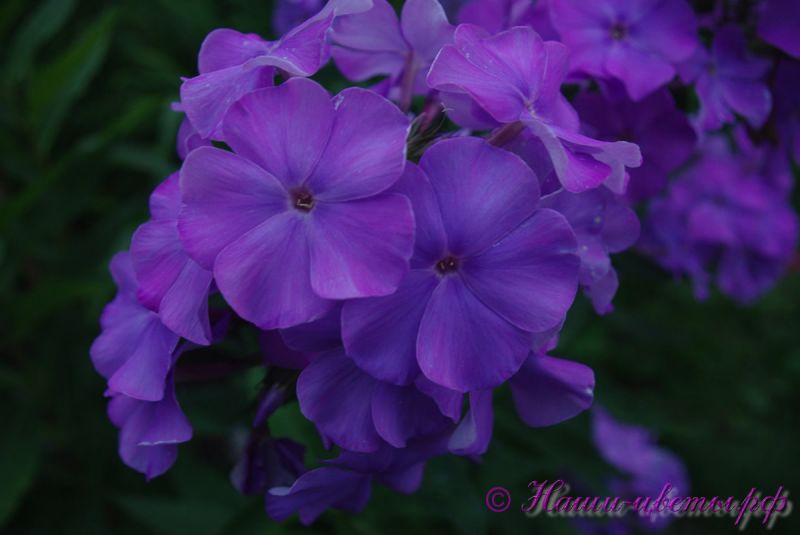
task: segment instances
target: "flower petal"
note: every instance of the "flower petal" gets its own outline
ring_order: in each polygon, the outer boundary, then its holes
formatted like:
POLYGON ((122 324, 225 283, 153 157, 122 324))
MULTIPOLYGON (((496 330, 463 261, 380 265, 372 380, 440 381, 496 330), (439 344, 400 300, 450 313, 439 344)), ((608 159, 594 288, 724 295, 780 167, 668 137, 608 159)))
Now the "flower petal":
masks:
POLYGON ((309 255, 304 218, 296 212, 287 212, 276 216, 248 232, 221 251, 214 265, 214 275, 218 286, 226 300, 239 315, 263 329, 286 328, 320 318, 334 307, 334 303, 318 296, 312 289, 309 277, 309 255))
POLYGON ((409 384, 420 374, 416 359, 416 342, 422 316, 429 299, 439 281, 432 271, 420 271, 411 271, 403 280, 395 293, 384 297, 351 300, 345 303, 342 314, 342 333, 347 353, 360 368, 377 379, 394 384, 409 384))
POLYGON ((330 96, 324 88, 315 82, 301 78, 294 78, 279 86, 256 91, 245 96, 230 108, 225 117, 223 128, 225 140, 236 153, 256 163, 276 178, 288 189, 302 185, 317 164, 329 140, 334 119, 334 109, 330 96))
POLYGON ((495 147, 480 139, 461 137, 438 142, 425 152, 419 165, 429 178, 437 196, 448 241, 449 252, 457 256, 477 253, 487 248, 513 230, 533 212, 539 197, 539 187, 535 176, 528 166, 517 156, 495 147))
POLYGON ((408 118, 393 104, 375 92, 359 88, 348 88, 334 98, 335 108, 334 121, 329 141, 314 171, 307 181, 307 185, 317 199, 329 201, 352 200, 377 194, 386 190, 399 179, 404 169, 406 157, 406 139, 410 125, 408 118))
POLYGON ((524 362, 532 342, 532 335, 512 325, 477 299, 458 276, 446 276, 432 295, 422 319, 417 342, 417 359, 422 371, 428 379, 442 386, 461 392, 467 392, 497 386, 514 374, 524 362))
POLYGON ((301 411, 305 417, 315 423, 321 433, 343 448, 351 451, 362 452, 373 452, 381 445, 382 441, 375 428, 371 409, 373 393, 377 382, 369 376, 358 369, 352 361, 340 349, 317 356, 301 373, 297 382, 297 395, 301 411))
POLYGON ((408 270, 408 263, 413 251, 414 229, 413 213, 408 199, 398 194, 387 194, 365 199, 340 203, 320 203, 313 208, 309 218, 308 229, 311 275, 311 284, 317 294, 328 299, 341 299, 387 295, 395 291, 408 270))
POLYGON ((409 440, 413 438, 432 435, 448 427, 448 421, 440 412, 432 399, 420 392, 413 386, 397 386, 384 383, 378 383, 375 388, 372 399, 372 415, 375 428, 379 435, 391 445, 397 448, 404 448, 409 440))
POLYGON ((562 321, 573 301, 577 290, 580 262, 576 252, 576 238, 565 217, 551 209, 541 209, 504 239, 479 255, 465 260, 462 271, 465 283, 480 301, 518 328, 531 332, 541 332, 553 327, 562 321))
POLYGON ((184 205, 179 216, 178 227, 182 242, 190 256, 207 269, 211 269, 218 252, 230 243, 276 214, 287 209, 288 199, 286 192, 275 178, 253 163, 233 153, 210 147, 200 147, 188 155, 181 170, 180 184, 184 205))
POLYGON ((509 382, 518 414, 527 425, 534 427, 553 425, 572 418, 592 405, 595 380, 592 369, 580 363, 548 356, 532 354, 519 371, 509 382))
POLYGON ((448 445, 450 451, 458 455, 480 455, 486 452, 491 441, 493 425, 492 392, 490 388, 489 390, 477 391, 469 393, 470 406, 469 410, 450 438, 448 445))

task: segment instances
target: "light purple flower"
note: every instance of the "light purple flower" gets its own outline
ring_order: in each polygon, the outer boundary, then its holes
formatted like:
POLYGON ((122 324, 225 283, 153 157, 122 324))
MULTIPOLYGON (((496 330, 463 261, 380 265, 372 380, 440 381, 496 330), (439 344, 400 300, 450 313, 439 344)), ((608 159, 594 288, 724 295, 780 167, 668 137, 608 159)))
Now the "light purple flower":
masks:
POLYGON ((248 92, 272 85, 276 68, 291 76, 312 76, 328 59, 328 33, 336 16, 363 11, 371 7, 371 0, 330 0, 321 11, 274 42, 267 41, 255 34, 244 34, 231 29, 217 29, 210 33, 203 42, 198 58, 199 75, 185 80, 181 87, 181 104, 193 126, 201 137, 219 139, 219 125, 229 107, 248 92))
POLYGON ((182 411, 176 399, 173 375, 171 372, 162 386, 163 396, 159 401, 145 401, 129 397, 111 390, 107 393, 111 398, 108 405, 108 415, 113 424, 120 429, 119 438, 119 455, 126 465, 144 474, 148 480, 163 474, 174 464, 177 456, 177 444, 191 440, 192 428, 182 411))
POLYGON ((761 38, 796 58, 800 58, 800 36, 797 31, 800 26, 800 11, 795 0, 764 0, 758 17, 758 33, 761 38))
POLYGON ((437 0, 409 0, 404 3, 399 21, 392 6, 385 0, 374 0, 372 10, 337 18, 334 24, 331 54, 338 68, 349 80, 362 81, 378 75, 388 77, 389 95, 398 100, 404 109, 408 108, 412 96, 430 92, 424 78, 431 63, 443 45, 452 41, 453 27, 448 23, 446 14, 437 0))
POLYGON ((703 158, 673 183, 665 197, 654 200, 649 208, 641 242, 642 249, 675 274, 691 276, 697 299, 706 298, 714 266, 716 281, 723 293, 743 303, 752 302, 775 284, 786 269, 794 254, 797 239, 798 221, 784 190, 776 188, 760 175, 745 174, 750 168, 747 154, 733 154, 724 138, 714 137, 705 142, 703 158))
POLYGON ((800 91, 796 91, 800 84, 800 62, 787 60, 780 60, 776 69, 773 85, 774 109, 774 116, 778 132, 778 142, 784 151, 788 152, 796 164, 800 164, 800 91))
POLYGON ((274 520, 281 521, 299 512, 300 522, 306 526, 311 524, 326 510, 331 507, 350 512, 359 512, 365 507, 370 496, 373 482, 379 482, 399 492, 408 494, 414 492, 421 484, 425 462, 432 457, 445 453, 446 437, 442 436, 415 442, 406 448, 398 449, 385 445, 373 453, 360 453, 345 451, 337 458, 326 462, 324 466, 305 473, 290 486, 272 487, 266 495, 266 507, 268 515, 274 520))
POLYGON ((224 137, 234 152, 205 147, 188 154, 181 171, 182 209, 179 220, 180 235, 188 252, 200 265, 213 270, 218 288, 237 314, 264 329, 284 328, 321 318, 335 306, 332 300, 392 294, 407 271, 414 240, 414 218, 408 198, 392 193, 382 193, 400 177, 405 164, 405 141, 410 122, 393 104, 371 91, 350 87, 333 98, 317 83, 299 77, 277 87, 263 89, 246 95, 229 110, 224 121, 224 137))
MULTIPOLYGON (((602 407, 596 406, 592 411, 593 418, 592 435, 594 443, 603 458, 616 469, 624 474, 626 478, 617 478, 611 481, 612 494, 631 499, 640 496, 657 497, 668 482, 672 487, 669 496, 690 496, 689 480, 687 470, 682 460, 672 452, 657 445, 655 436, 645 428, 616 421, 602 407)), ((656 531, 664 528, 672 519, 667 515, 660 515, 637 517, 640 527, 648 531, 656 531)))
POLYGON ((735 114, 742 115, 754 128, 760 128, 768 117, 772 104, 770 93, 764 80, 765 75, 770 67, 770 60, 752 56, 748 53, 743 32, 737 26, 729 25, 715 31, 711 52, 699 46, 692 58, 680 66, 679 70, 682 80, 687 83, 693 83, 701 104, 698 120, 699 126, 706 131, 716 129, 735 120, 735 114))
POLYGON ((137 295, 139 302, 158 313, 162 322, 174 332, 197 344, 208 345, 212 339, 208 311, 208 296, 212 281, 212 273, 201 267, 187 255, 180 241, 177 225, 177 219, 181 204, 178 172, 171 175, 155 189, 150 198, 151 220, 139 227, 132 237, 130 254, 138 282, 137 295))
POLYGON ((90 354, 96 370, 107 380, 110 391, 138 400, 155 402, 164 399, 165 382, 173 361, 173 355, 180 337, 165 326, 157 314, 140 304, 136 297, 137 284, 129 252, 120 252, 112 259, 110 269, 118 290, 116 297, 105 308, 100 320, 102 331, 90 347, 90 354))
POLYGON ((323 6, 325 0, 276 0, 272 18, 272 24, 273 28, 278 35, 283 35, 302 23, 320 10, 323 6))
POLYGON ((569 191, 578 192, 593 188, 605 183, 616 192, 623 192, 627 182, 626 168, 641 165, 641 156, 636 146, 626 142, 602 142, 578 134, 579 122, 577 115, 561 93, 560 88, 567 70, 568 52, 564 45, 552 41, 544 42, 531 28, 519 27, 491 36, 484 30, 474 25, 460 25, 455 32, 455 43, 444 47, 434 62, 428 76, 428 84, 442 92, 442 99, 451 118, 465 128, 482 129, 522 122, 540 142, 559 180, 569 191))
POLYGON ((595 381, 594 374, 591 368, 579 363, 539 353, 532 352, 524 364, 509 382, 516 410, 521 419, 530 427, 540 427, 554 425, 572 418, 590 407, 593 401, 595 381))
POLYGON ((618 253, 632 246, 639 237, 639 222, 635 212, 629 208, 623 200, 605 188, 599 188, 587 192, 575 194, 562 190, 543 197, 540 206, 555 210, 564 215, 576 234, 578 245, 578 253, 581 260, 580 284, 591 300, 597 314, 606 314, 613 310, 611 303, 618 286, 617 274, 611 264, 610 254, 618 253))
POLYGON ((492 34, 498 33, 516 26, 531 26, 544 40, 558 40, 558 35, 550 24, 548 0, 470 0, 464 4, 458 14, 458 23, 473 24, 483 28, 492 34))
POLYGON ((356 452, 374 452, 386 443, 398 448, 404 448, 410 439, 435 434, 444 430, 452 423, 439 410, 433 399, 413 386, 398 386, 376 380, 359 369, 343 350, 339 349, 316 356, 300 375, 297 384, 297 395, 302 413, 317 426, 321 434, 343 448, 356 452))
POLYGON ((549 209, 537 209, 539 190, 534 174, 518 157, 475 138, 457 138, 436 143, 423 154, 419 167, 409 164, 404 176, 394 189, 412 199, 417 225, 415 249, 410 271, 394 294, 385 297, 355 300, 345 303, 342 314, 342 334, 347 352, 363 370, 381 380, 401 385, 414 381, 421 371, 430 381, 463 393, 497 386, 515 373, 524 362, 533 343, 534 335, 559 326, 575 296, 579 263, 575 250, 575 236, 563 216, 549 209))
POLYGON ((698 45, 696 20, 692 9, 685 0, 551 0, 551 19, 563 42, 571 51, 571 69, 599 78, 612 78, 621 81, 632 99, 638 101, 669 82, 676 75, 676 65, 688 59, 698 45))
POLYGON ((630 170, 630 181, 625 195, 629 200, 638 201, 651 197, 661 191, 667 185, 668 175, 685 163, 695 149, 697 137, 686 116, 676 108, 674 100, 668 91, 660 90, 637 102, 633 102, 623 96, 609 94, 609 92, 582 92, 573 103, 580 116, 583 129, 587 135, 604 141, 623 140, 635 143, 641 148, 642 166, 630 170))
POLYGON ((263 495, 272 487, 291 485, 295 479, 305 472, 305 466, 303 461, 305 453, 305 447, 290 439, 271 437, 265 429, 254 429, 250 435, 238 461, 231 473, 231 482, 240 493, 247 495, 263 495))

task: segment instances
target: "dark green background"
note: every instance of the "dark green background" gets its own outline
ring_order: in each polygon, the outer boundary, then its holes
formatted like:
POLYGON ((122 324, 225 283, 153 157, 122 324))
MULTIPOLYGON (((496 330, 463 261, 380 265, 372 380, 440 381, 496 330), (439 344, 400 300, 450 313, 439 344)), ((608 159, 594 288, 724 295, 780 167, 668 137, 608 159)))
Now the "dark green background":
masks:
MULTIPOLYGON (((181 385, 178 393, 195 429, 195 441, 181 447, 178 463, 170 473, 148 484, 116 458, 116 429, 106 420, 103 382, 91 366, 87 349, 98 332, 98 315, 114 292, 106 266, 113 253, 127 247, 131 233, 147 216, 147 197, 152 188, 178 165, 173 140, 180 119, 168 106, 178 97, 179 77, 194 75, 196 52, 207 31, 223 26, 270 35, 270 1, 123 0, 115 2, 3 0, 0 11, 0 254, 0 531, 11 533, 275 533, 301 530, 295 519, 279 526, 265 518, 261 499, 239 497, 227 481, 235 450, 231 436, 241 436, 252 414, 252 403, 262 371, 254 370, 216 382, 181 385)), ((800 345, 800 280, 794 274, 753 308, 741 308, 716 295, 707 304, 693 301, 686 283, 677 283, 643 259, 629 253, 617 261, 622 285, 614 315, 596 318, 582 297, 570 315, 557 355, 585 362, 597 371, 597 398, 620 419, 652 428, 688 465, 695 495, 744 495, 751 486, 771 490, 781 483, 798 496, 800 345)), ((480 466, 458 457, 430 462, 422 490, 408 497, 378 487, 364 514, 327 513, 313 526, 317 531, 344 533, 482 532, 571 533, 570 524, 556 519, 526 519, 515 510, 495 515, 484 508, 484 492, 493 485, 504 485, 521 504, 528 480, 550 478, 565 473, 600 491, 613 470, 599 459, 590 442, 588 415, 551 429, 528 429, 516 418, 505 390, 497 394, 494 444, 480 466)), ((667 532, 694 534, 735 533, 731 519, 677 520, 667 532)), ((292 406, 275 416, 273 427, 288 435, 306 436, 310 429, 292 406)), ((776 524, 777 533, 796 533, 800 511, 776 524)), ((318 77, 335 90, 342 86, 329 68, 318 77)), ((748 532, 762 531, 754 522, 748 532)))

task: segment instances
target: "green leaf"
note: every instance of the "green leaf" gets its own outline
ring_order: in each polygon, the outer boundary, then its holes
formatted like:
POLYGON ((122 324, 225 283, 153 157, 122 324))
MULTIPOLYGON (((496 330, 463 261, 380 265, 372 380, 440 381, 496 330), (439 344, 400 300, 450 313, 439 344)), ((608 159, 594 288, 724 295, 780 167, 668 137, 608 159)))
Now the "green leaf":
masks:
POLYGON ((156 533, 172 534, 179 533, 190 533, 194 535, 211 535, 219 532, 239 514, 239 510, 232 510, 221 505, 211 502, 185 501, 171 500, 156 496, 145 498, 134 496, 117 498, 117 502, 126 513, 144 526, 156 533))
MULTIPOLYGON (((16 35, 8 51, 8 61, 4 69, 4 83, 13 84, 22 80, 29 71, 32 65, 33 56, 38 48, 61 28, 68 19, 74 8, 75 0, 50 0, 41 3, 39 7, 28 19, 16 35)), ((10 11, 3 15, 2 22, 4 26, 10 23, 11 16, 10 11)))
POLYGON ((72 105, 82 94, 97 71, 106 55, 117 17, 115 9, 109 9, 81 34, 79 38, 61 55, 38 72, 31 82, 28 93, 32 126, 37 132, 36 143, 40 153, 47 153, 63 122, 72 105))

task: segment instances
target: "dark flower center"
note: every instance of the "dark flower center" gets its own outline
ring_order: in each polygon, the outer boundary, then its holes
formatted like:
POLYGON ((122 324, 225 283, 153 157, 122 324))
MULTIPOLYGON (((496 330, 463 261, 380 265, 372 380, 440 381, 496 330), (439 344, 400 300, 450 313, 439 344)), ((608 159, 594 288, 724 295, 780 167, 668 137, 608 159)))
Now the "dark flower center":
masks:
POLYGON ((450 273, 457 272, 459 264, 458 259, 452 256, 447 256, 436 263, 436 269, 440 274, 445 275, 450 273))
POLYGON ((314 200, 311 194, 306 190, 298 190, 292 193, 293 199, 293 204, 296 209, 303 212, 310 212, 314 205, 314 200))
POLYGON ((620 22, 618 22, 611 26, 610 33, 613 40, 619 41, 623 39, 627 36, 628 31, 626 25, 620 22))

